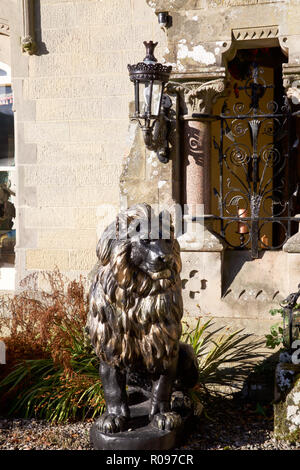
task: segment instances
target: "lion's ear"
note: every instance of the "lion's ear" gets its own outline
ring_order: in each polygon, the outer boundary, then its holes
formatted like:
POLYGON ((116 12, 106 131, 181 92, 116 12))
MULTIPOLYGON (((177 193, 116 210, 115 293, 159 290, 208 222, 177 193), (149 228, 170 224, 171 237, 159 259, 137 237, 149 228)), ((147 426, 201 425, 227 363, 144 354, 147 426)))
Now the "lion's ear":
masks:
POLYGON ((96 254, 102 265, 107 265, 110 259, 114 241, 116 240, 119 228, 118 226, 119 224, 117 217, 117 221, 112 222, 104 231, 101 236, 98 242, 96 249, 96 254))
POLYGON ((112 246, 114 240, 108 237, 106 237, 102 236, 99 241, 96 248, 96 253, 99 260, 102 265, 107 265, 109 262, 111 256, 112 246))

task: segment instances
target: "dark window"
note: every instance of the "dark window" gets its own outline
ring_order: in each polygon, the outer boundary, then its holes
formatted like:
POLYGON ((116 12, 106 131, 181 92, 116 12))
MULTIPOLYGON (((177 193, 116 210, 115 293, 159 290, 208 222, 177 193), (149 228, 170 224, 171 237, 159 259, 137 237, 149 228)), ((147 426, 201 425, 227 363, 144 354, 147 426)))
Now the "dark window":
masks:
POLYGON ((299 175, 297 173, 297 142, 295 130, 295 117, 282 87, 282 64, 286 59, 279 48, 239 50, 234 60, 228 64, 231 86, 230 95, 219 106, 217 118, 214 128, 212 174, 212 184, 215 201, 212 208, 217 220, 214 228, 226 241, 229 247, 237 249, 250 249, 254 258, 258 256, 259 250, 270 249, 280 249, 297 228, 294 217, 297 212, 299 175))

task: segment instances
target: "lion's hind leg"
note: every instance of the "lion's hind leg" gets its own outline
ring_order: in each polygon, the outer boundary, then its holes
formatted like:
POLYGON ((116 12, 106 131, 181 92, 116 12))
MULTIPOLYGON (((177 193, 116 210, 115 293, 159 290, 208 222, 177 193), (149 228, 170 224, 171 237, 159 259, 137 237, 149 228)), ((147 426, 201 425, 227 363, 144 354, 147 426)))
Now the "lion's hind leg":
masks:
POLYGON ((168 411, 170 412, 165 412, 159 413, 155 415, 152 421, 152 425, 161 430, 172 430, 180 426, 182 422, 181 416, 177 413, 173 411, 168 411))
POLYGON ((106 404, 106 412, 98 418, 96 423, 99 430, 104 433, 116 433, 125 430, 126 423, 130 415, 127 401, 126 386, 126 374, 118 368, 110 366, 107 364, 101 361, 99 371, 102 382, 106 404))

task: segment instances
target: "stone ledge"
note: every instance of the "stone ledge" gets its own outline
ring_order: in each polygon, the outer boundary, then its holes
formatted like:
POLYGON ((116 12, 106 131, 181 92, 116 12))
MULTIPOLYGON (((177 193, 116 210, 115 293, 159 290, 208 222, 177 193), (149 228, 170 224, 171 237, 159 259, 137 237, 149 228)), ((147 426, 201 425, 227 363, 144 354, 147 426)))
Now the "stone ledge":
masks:
POLYGON ((186 233, 177 239, 180 245, 181 251, 188 251, 211 252, 222 252, 224 249, 224 243, 215 235, 207 229, 204 229, 203 236, 199 239, 192 233, 186 233))
POLYGON ((293 253, 300 253, 300 232, 298 232, 290 238, 287 241, 283 246, 283 250, 284 252, 293 253))

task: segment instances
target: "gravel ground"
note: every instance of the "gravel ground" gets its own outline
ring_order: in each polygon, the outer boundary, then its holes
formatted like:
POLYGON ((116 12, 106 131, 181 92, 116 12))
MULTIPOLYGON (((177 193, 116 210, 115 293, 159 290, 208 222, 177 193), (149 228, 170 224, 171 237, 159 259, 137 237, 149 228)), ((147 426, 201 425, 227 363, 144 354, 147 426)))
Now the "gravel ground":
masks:
MULTIPOLYGON (((273 425, 272 406, 265 407, 224 399, 213 399, 205 407, 206 411, 194 425, 193 432, 188 441, 176 450, 296 450, 300 450, 300 443, 294 445, 275 440, 272 433, 273 425)), ((90 450, 89 432, 92 422, 81 422, 56 425, 33 419, 28 420, 22 419, 10 419, 0 418, 0 449, 13 450, 90 450)))
POLYGON ((215 399, 205 405, 206 412, 201 417, 197 426, 197 430, 191 435, 186 444, 180 449, 203 450, 300 450, 300 443, 293 444, 281 441, 275 439, 273 433, 273 407, 247 403, 240 401, 219 399, 215 399))

